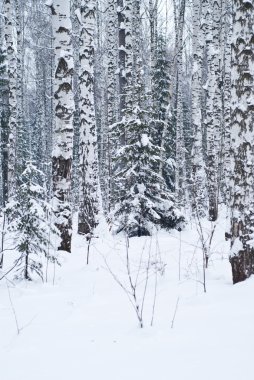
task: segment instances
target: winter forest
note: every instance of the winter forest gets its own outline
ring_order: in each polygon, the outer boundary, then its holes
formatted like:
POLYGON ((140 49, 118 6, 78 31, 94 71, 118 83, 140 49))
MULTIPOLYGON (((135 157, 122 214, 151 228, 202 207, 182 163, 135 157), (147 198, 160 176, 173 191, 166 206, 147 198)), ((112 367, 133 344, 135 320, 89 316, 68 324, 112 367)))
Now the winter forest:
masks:
POLYGON ((254 275, 254 0, 0 0, 0 356, 1 380, 59 380, 88 378, 92 380, 169 380, 204 380, 235 380, 251 378, 251 371, 254 306, 253 295, 254 275))

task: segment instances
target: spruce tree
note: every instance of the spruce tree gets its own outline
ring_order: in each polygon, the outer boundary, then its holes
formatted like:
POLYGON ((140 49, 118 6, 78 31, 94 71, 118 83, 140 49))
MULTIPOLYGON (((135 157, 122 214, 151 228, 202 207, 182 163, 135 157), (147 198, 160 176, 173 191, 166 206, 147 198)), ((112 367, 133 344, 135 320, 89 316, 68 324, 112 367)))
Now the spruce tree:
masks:
MULTIPOLYGON (((133 110, 133 117, 128 119, 124 126, 125 132, 128 137, 127 144, 119 149, 114 159, 115 167, 115 182, 117 191, 115 195, 117 199, 114 214, 117 225, 117 232, 125 231, 129 237, 151 235, 156 225, 165 228, 181 228, 184 221, 183 217, 174 206, 174 199, 173 194, 169 192, 165 181, 158 171, 160 164, 162 149, 158 145, 154 144, 152 137, 153 132, 151 124, 146 120, 148 115, 147 112, 137 107, 133 110)), ((123 124, 119 123, 114 126, 114 131, 117 136, 121 136, 123 124)))
POLYGON ((163 176, 167 184, 168 188, 172 191, 174 190, 174 177, 175 155, 175 128, 172 122, 171 114, 169 110, 170 102, 170 67, 167 49, 166 37, 161 32, 157 39, 157 59, 153 70, 152 91, 153 114, 152 118, 152 122, 154 126, 154 135, 153 133, 154 142, 159 146, 163 148, 161 151, 162 155, 162 159, 160 163, 160 172, 163 176))
POLYGON ((7 229, 11 234, 16 245, 15 248, 19 254, 15 262, 16 274, 16 279, 33 280, 35 274, 43 280, 43 259, 53 262, 58 262, 54 253, 59 242, 59 232, 51 221, 53 214, 51 206, 46 202, 46 190, 44 178, 44 174, 34 166, 32 162, 28 162, 24 171, 21 177, 21 182, 17 189, 16 194, 11 198, 6 206, 5 211, 9 221, 7 229))
POLYGON ((125 231, 129 237, 138 236, 151 235, 155 226, 160 226, 166 228, 182 227, 183 217, 179 214, 174 205, 174 198, 167 188, 166 183, 159 171, 163 148, 159 146, 155 136, 157 137, 156 125, 153 118, 154 114, 152 109, 146 109, 147 101, 146 102, 147 95, 145 89, 144 66, 141 58, 140 33, 140 26, 141 22, 140 11, 140 1, 138 0, 133 3, 133 20, 132 53, 133 57, 132 66, 132 80, 127 80, 127 100, 132 99, 126 102, 125 116, 120 123, 116 123, 112 128, 114 141, 121 141, 122 145, 118 150, 114 159, 113 171, 114 175, 114 197, 116 200, 114 211, 114 219, 117 226, 117 232, 121 231, 125 231))

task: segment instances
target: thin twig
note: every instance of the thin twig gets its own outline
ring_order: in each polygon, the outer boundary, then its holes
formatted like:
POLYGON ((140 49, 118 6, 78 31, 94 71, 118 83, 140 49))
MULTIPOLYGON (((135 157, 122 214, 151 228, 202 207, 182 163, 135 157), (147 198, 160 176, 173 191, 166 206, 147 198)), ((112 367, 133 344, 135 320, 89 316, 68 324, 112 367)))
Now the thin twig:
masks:
POLYGON ((8 295, 12 311, 14 316, 17 332, 18 336, 19 335, 21 330, 20 330, 17 317, 16 313, 12 300, 10 291, 9 286, 7 280, 6 283, 7 288, 8 292, 8 295))
POLYGON ((176 303, 175 309, 174 312, 173 318, 171 322, 171 329, 173 329, 174 325, 174 323, 176 315, 178 308, 180 297, 178 296, 176 303))

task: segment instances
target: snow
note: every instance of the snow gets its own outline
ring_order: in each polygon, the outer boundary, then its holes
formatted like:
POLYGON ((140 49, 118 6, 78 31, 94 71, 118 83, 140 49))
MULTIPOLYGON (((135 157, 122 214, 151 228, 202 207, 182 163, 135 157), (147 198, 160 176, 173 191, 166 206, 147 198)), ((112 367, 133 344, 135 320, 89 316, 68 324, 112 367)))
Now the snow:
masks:
POLYGON ((145 190, 146 190, 146 186, 142 183, 143 184, 137 184, 137 187, 140 194, 144 194, 145 190))
POLYGON ((141 143, 143 147, 148 146, 150 144, 150 140, 148 135, 146 134, 142 134, 141 137, 141 143))
MULTIPOLYGON (((159 232, 152 237, 132 238, 130 244, 131 270, 136 276, 141 254, 144 262, 152 255, 144 312, 144 328, 140 329, 133 309, 124 290, 119 286, 113 274, 128 288, 128 277, 125 262, 127 244, 123 235, 111 236, 103 220, 96 234, 101 237, 93 240, 90 253, 90 264, 86 266, 86 240, 75 235, 72 254, 59 252, 61 267, 56 267, 50 266, 47 283, 16 283, 0 280, 0 359, 2 380, 82 380, 86 378, 90 380, 167 380, 171 378, 175 380, 227 380, 252 379, 252 358, 253 354, 252 339, 254 331, 254 300, 253 295, 254 277, 237 285, 232 285, 230 265, 228 261, 229 243, 224 240, 225 219, 221 217, 216 228, 211 250, 211 257, 207 274, 207 293, 203 294, 202 279, 202 254, 196 226, 193 222, 183 231, 159 232), (157 293, 153 327, 150 326, 156 279, 157 277, 157 293), (15 311, 20 331, 18 336, 11 301, 15 311)), ((147 271, 140 270, 138 290, 140 296, 144 289, 143 277, 147 271)), ((206 221, 203 231, 209 236, 213 226, 206 221)), ((4 256, 8 267, 13 255, 4 256)))
POLYGON ((234 256, 238 255, 239 252, 243 250, 243 245, 240 239, 238 238, 237 237, 234 241, 234 242, 231 248, 231 256, 234 256))
POLYGON ((77 8, 74 13, 75 13, 76 16, 78 20, 80 25, 82 25, 82 18, 80 10, 80 8, 77 8))

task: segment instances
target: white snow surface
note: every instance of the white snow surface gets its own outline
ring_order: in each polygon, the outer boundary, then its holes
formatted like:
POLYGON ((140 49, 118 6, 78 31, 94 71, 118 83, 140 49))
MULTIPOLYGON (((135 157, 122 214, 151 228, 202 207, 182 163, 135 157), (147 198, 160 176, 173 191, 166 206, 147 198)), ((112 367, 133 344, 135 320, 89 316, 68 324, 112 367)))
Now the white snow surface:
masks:
MULTIPOLYGON (((83 238, 75 235, 71 254, 60 252, 61 267, 55 267, 55 281, 53 285, 53 266, 49 270, 47 283, 17 283, 0 281, 0 356, 1 380, 156 380, 236 380, 253 378, 252 370, 254 326, 254 278, 232 286, 230 265, 228 261, 229 243, 224 240, 225 219, 221 218, 218 223, 212 244, 211 257, 207 274, 207 294, 203 293, 202 278, 202 256, 198 234, 194 222, 183 231, 160 232, 152 237, 131 238, 129 251, 132 274, 137 274, 137 265, 143 251, 142 262, 151 254, 152 267, 159 270, 157 277, 157 293, 153 327, 150 326, 155 290, 155 269, 149 271, 149 276, 144 311, 144 329, 139 328, 137 319, 126 294, 112 276, 116 275, 123 284, 128 284, 125 262, 126 242, 123 236, 111 236, 103 220, 97 232, 99 238, 93 240, 90 252, 90 264, 86 265, 87 244, 83 238), (15 324, 15 318, 8 293, 7 283, 20 330, 19 336, 15 324)), ((138 291, 144 290, 143 270, 138 285, 138 291)), ((204 226, 205 234, 209 235, 211 226, 207 221, 204 226)), ((9 253, 5 257, 6 264, 12 258, 9 253)))
POLYGON ((53 4, 53 0, 46 0, 45 3, 45 5, 51 7, 53 4))

